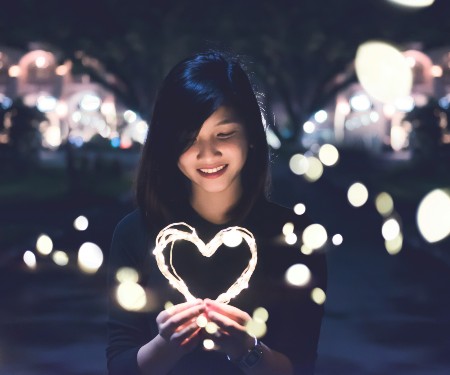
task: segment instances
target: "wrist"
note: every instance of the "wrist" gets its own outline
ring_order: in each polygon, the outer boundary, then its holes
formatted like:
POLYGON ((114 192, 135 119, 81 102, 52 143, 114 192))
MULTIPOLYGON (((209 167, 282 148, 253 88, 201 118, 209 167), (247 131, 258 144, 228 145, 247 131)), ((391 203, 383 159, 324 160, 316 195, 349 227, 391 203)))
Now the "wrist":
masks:
POLYGON ((262 344, 257 338, 252 338, 253 345, 243 354, 239 356, 235 357, 230 357, 232 356, 227 355, 228 360, 229 360, 236 364, 240 367, 245 369, 252 368, 258 364, 262 360, 263 354, 262 344))

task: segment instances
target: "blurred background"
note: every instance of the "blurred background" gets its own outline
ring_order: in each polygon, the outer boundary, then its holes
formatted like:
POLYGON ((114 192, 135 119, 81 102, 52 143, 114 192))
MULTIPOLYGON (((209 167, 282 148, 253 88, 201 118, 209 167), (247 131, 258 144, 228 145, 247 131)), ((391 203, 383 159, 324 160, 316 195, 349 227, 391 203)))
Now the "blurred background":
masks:
MULTIPOLYGON (((298 239, 287 224, 283 230, 286 241, 306 254, 328 245, 329 283, 327 291, 318 291, 311 297, 318 304, 326 303, 316 374, 450 374, 450 235, 450 4, 447 0, 246 0, 211 1, 155 0, 39 1, 1 1, 0 28, 0 375, 105 375, 106 307, 105 270, 112 233, 117 222, 134 207, 132 189, 139 152, 145 139, 156 91, 163 77, 176 62, 195 52, 216 48, 239 54, 248 68, 265 111, 268 141, 271 147, 273 183, 271 199, 294 209, 298 215, 309 214, 318 225, 298 239)), ((139 309, 146 294, 135 285, 119 302, 127 309, 139 309)), ((308 277, 300 274, 285 279, 295 287, 304 287, 308 277)))

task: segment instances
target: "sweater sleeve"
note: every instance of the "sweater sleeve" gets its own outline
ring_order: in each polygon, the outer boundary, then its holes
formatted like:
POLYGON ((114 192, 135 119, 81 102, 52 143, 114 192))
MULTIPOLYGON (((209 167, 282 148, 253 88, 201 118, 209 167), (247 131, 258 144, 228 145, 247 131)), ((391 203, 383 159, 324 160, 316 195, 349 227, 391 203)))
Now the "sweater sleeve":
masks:
POLYGON ((141 223, 139 213, 136 211, 123 219, 117 226, 114 232, 108 262, 108 274, 107 278, 108 288, 108 342, 106 351, 108 372, 109 375, 138 375, 137 353, 141 346, 147 342, 149 337, 153 337, 154 333, 151 324, 154 319, 153 314, 125 310, 117 303, 116 292, 119 284, 116 278, 117 271, 123 267, 128 267, 137 271, 139 276, 139 283, 144 287, 142 282, 145 278, 145 263, 147 252, 147 239, 141 223))

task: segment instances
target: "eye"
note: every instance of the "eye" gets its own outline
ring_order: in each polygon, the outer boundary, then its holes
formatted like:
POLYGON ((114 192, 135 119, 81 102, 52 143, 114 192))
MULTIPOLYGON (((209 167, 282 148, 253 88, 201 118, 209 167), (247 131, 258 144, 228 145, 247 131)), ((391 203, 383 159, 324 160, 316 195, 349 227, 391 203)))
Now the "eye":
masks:
POLYGON ((226 139, 231 137, 237 132, 235 131, 231 131, 233 132, 219 133, 218 132, 217 137, 221 139, 226 139))

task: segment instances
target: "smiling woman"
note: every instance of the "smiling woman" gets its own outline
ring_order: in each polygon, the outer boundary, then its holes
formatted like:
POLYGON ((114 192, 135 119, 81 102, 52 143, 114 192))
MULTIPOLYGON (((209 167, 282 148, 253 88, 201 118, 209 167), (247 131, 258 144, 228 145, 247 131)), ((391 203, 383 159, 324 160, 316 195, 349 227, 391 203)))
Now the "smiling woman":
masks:
POLYGON ((181 62, 173 68, 163 82, 156 101, 146 143, 143 150, 137 181, 137 209, 119 223, 114 233, 109 262, 110 307, 109 312, 108 368, 110 375, 161 374, 231 375, 244 374, 279 375, 313 374, 324 302, 318 303, 311 297, 313 290, 326 291, 326 268, 324 254, 316 249, 307 255, 281 239, 286 222, 291 223, 291 235, 300 238, 303 230, 311 224, 307 217, 269 202, 266 198, 266 185, 268 170, 268 148, 260 109, 248 77, 237 59, 215 52, 196 55, 181 62), (139 309, 117 301, 124 284, 115 276, 125 268, 134 270, 139 277, 132 287, 139 291, 139 309), (284 276, 294 266, 309 276, 300 283, 284 276), (255 312, 264 310, 267 316, 262 321, 255 312), (264 335, 264 344, 259 340, 264 335))

